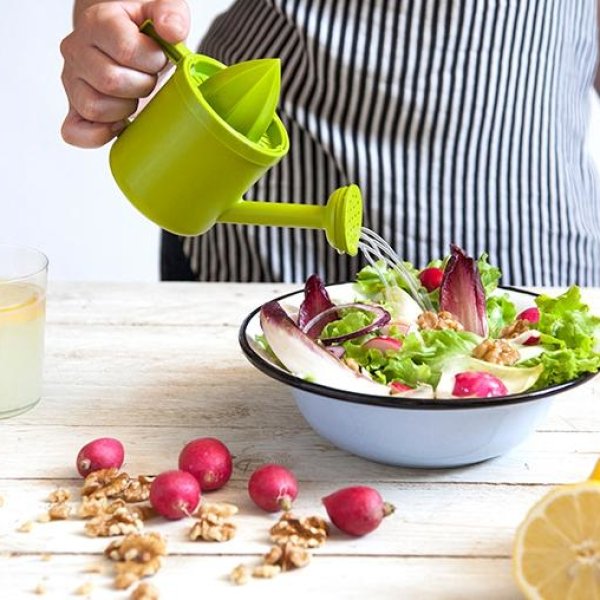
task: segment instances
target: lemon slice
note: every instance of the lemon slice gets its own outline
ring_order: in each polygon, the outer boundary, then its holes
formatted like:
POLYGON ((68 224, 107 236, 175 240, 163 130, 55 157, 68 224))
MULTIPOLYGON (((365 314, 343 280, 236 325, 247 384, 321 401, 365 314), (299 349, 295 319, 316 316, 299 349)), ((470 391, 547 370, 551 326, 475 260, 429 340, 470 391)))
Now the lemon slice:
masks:
POLYGON ((600 459, 589 480, 581 483, 561 486, 552 490, 532 508, 517 531, 513 554, 514 575, 521 590, 528 599, 550 600, 600 600, 600 459))
POLYGON ((4 283, 0 282, 0 324, 5 323, 11 323, 29 321, 43 315, 44 309, 44 294, 42 289, 32 284, 26 283, 4 283))

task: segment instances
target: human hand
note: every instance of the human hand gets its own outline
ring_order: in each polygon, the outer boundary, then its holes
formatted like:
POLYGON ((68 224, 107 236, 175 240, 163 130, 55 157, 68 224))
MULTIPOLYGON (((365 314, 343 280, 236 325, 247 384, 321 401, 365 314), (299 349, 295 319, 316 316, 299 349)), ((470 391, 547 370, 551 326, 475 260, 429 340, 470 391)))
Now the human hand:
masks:
POLYGON ((60 48, 64 61, 62 80, 69 102, 69 111, 61 130, 63 139, 73 145, 86 148, 99 147, 106 143, 125 127, 127 117, 136 111, 139 99, 148 96, 155 87, 159 73, 166 65, 165 55, 156 43, 138 29, 145 19, 152 19, 157 33, 167 41, 173 43, 184 40, 189 33, 190 19, 189 10, 185 0, 113 0, 95 2, 76 17, 74 31, 62 41, 60 48))

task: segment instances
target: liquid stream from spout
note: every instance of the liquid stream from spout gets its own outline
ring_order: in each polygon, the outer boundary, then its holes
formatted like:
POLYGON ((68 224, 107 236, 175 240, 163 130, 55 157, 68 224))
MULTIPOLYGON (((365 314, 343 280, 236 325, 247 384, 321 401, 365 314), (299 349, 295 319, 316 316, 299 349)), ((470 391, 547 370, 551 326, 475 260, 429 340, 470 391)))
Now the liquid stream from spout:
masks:
POLYGON ((385 268, 390 269, 398 275, 401 280, 405 282, 410 294, 424 311, 430 311, 434 309, 428 296, 421 289, 420 283, 410 270, 407 269, 398 255, 390 245, 380 236, 377 233, 366 227, 362 227, 358 248, 363 254, 366 260, 375 270, 383 283, 384 287, 388 289, 392 287, 385 276, 385 268), (380 266, 383 261, 384 269, 380 266))

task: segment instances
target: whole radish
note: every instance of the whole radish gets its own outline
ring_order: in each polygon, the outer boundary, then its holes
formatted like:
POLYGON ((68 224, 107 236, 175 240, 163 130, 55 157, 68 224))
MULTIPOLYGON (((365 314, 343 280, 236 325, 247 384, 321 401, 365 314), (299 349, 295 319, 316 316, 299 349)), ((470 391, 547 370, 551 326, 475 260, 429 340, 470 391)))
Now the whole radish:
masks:
POLYGON ((195 477, 189 473, 177 470, 171 470, 159 474, 152 483, 150 489, 150 502, 153 508, 161 515, 168 519, 175 520, 191 515, 196 509, 200 503, 201 493, 200 487, 195 477))
POLYGON ((383 501, 378 491, 366 486, 355 486, 341 489, 322 499, 329 517, 335 526, 349 535, 360 536, 370 533, 378 527, 383 519, 393 513, 396 507, 383 501))
POLYGON ((524 310, 517 315, 517 320, 524 320, 529 322, 533 324, 537 324, 540 319, 540 313, 539 308, 535 307, 531 307, 524 310))
POLYGON ((296 498, 298 494, 298 483, 293 473, 283 466, 276 464, 267 464, 254 471, 249 480, 248 485, 248 492, 250 497, 258 507, 268 512, 276 512, 280 510, 290 510, 292 503, 296 498))
POLYGON ((435 267, 429 267, 422 270, 419 274, 419 279, 421 283, 426 289, 429 293, 440 287, 444 275, 444 271, 442 269, 435 267))
POLYGON ((106 437, 96 439, 88 443, 80 449, 76 462, 77 469, 80 475, 85 477, 92 472, 102 469, 113 468, 120 468, 124 461, 124 448, 121 442, 114 438, 106 437))
POLYGON ((187 443, 179 455, 179 469, 193 475, 199 483, 202 492, 220 489, 229 481, 233 468, 232 457, 227 447, 219 440, 215 438, 200 438, 187 443))

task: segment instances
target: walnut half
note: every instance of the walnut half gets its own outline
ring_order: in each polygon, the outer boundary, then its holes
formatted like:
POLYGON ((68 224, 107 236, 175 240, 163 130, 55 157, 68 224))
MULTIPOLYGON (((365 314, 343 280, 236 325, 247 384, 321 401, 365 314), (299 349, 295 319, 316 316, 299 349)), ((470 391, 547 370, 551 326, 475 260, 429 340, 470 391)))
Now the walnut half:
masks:
POLYGON ((462 331, 464 328, 462 324, 455 318, 453 314, 447 311, 441 311, 436 314, 434 311, 425 311, 418 316, 417 323, 420 329, 427 330, 447 330, 462 331))
POLYGON ((264 557, 264 563, 270 565, 276 565, 280 567, 282 571, 305 567, 311 561, 311 554, 306 548, 298 546, 288 542, 282 545, 274 546, 264 557))
POLYGON ((116 589, 125 589, 143 577, 155 574, 161 566, 161 557, 166 555, 166 543, 160 534, 152 532, 145 534, 132 533, 119 540, 111 542, 104 552, 107 557, 116 562, 115 567, 116 574, 115 585, 116 589))
POLYGON ((313 516, 301 518, 296 518, 290 513, 284 513, 279 520, 270 530, 271 540, 278 544, 285 544, 289 542, 296 546, 304 548, 313 548, 318 547, 324 544, 327 538, 328 532, 328 525, 323 519, 317 516, 313 516))
POLYGON ((492 363, 504 365, 512 365, 519 361, 520 355, 517 349, 513 347, 510 343, 504 340, 498 340, 486 339, 473 349, 473 357, 492 363))

